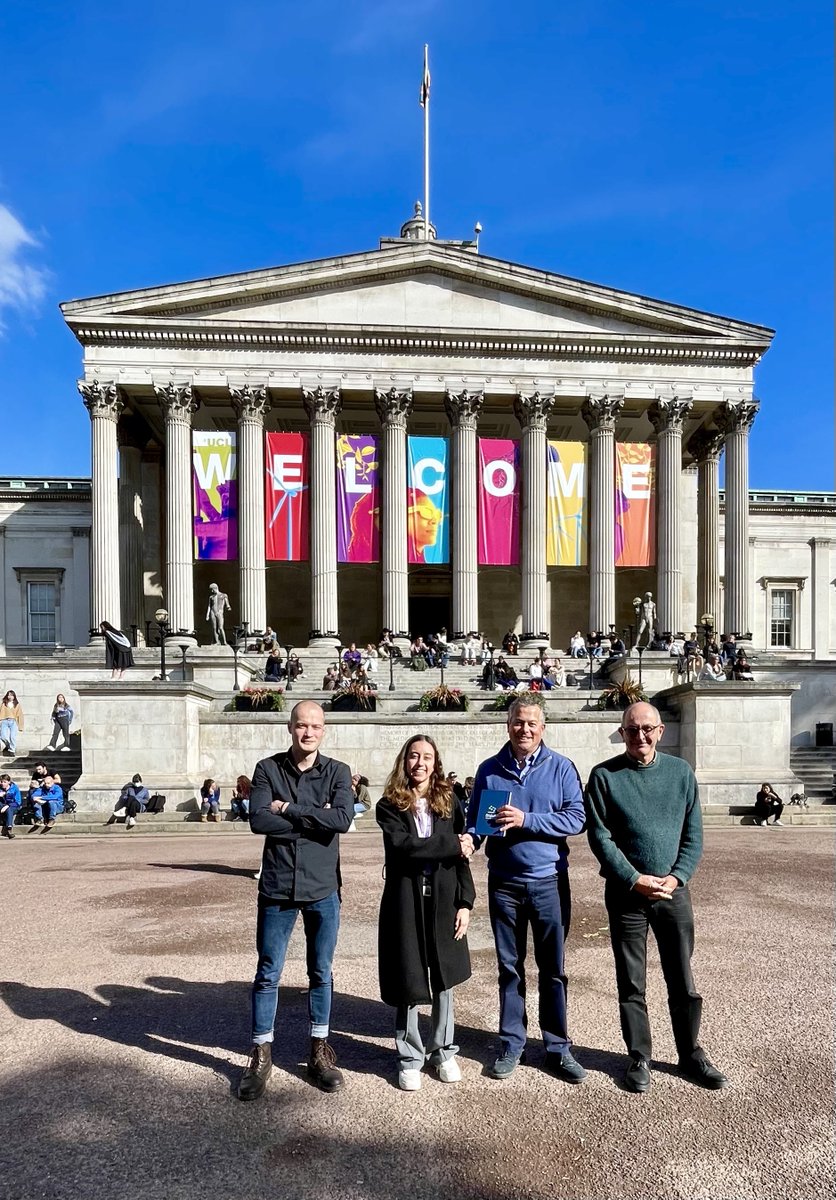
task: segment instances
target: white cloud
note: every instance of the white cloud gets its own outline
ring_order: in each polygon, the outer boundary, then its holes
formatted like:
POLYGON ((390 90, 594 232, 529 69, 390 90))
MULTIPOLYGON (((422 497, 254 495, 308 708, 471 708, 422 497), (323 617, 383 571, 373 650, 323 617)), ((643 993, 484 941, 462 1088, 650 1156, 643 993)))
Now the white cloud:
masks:
POLYGON ((0 309, 11 309, 20 311, 33 310, 43 298, 46 292, 49 275, 47 270, 27 261, 29 255, 40 246, 37 239, 29 232, 6 206, 0 204, 0 309))

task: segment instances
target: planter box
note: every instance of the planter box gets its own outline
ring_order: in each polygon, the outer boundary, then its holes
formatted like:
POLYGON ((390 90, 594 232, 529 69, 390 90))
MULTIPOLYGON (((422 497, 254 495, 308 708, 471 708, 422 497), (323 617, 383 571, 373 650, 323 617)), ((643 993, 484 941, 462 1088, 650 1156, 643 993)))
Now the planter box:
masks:
POLYGON ((373 695, 362 701, 353 696, 338 696, 333 698, 330 703, 331 710, 337 712, 371 712, 376 711, 376 697, 373 695))

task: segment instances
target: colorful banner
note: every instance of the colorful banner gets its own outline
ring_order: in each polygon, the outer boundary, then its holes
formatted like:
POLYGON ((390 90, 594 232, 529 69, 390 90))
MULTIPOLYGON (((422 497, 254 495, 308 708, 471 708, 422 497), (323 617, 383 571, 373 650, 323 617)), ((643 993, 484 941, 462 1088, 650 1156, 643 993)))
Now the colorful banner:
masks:
POLYGON ((408 562, 413 563, 445 563, 449 561, 448 439, 443 437, 409 437, 407 464, 407 532, 408 562))
POLYGON ((373 563, 380 560, 380 495, 378 438, 370 435, 339 435, 336 441, 337 472, 336 483, 337 518, 337 556, 339 562, 373 563))
POLYGON ((587 564, 587 533, 586 500, 587 486, 586 443, 549 441, 548 446, 547 503, 547 566, 583 566, 587 564))
POLYGON ((478 525, 477 537, 479 565, 518 565, 520 532, 519 453, 519 442, 511 439, 478 438, 478 479, 477 483, 478 525))
POLYGON ((237 498, 235 434, 193 431, 192 438, 193 449, 194 537, 194 558, 200 561, 226 561, 237 559, 237 498))
POLYGON ((266 487, 265 491, 266 559, 277 561, 306 561, 309 556, 309 490, 308 477, 309 435, 305 433, 271 433, 266 434, 266 487))
POLYGON ((652 566, 655 562, 655 447, 642 443, 616 443, 615 514, 615 566, 652 566))

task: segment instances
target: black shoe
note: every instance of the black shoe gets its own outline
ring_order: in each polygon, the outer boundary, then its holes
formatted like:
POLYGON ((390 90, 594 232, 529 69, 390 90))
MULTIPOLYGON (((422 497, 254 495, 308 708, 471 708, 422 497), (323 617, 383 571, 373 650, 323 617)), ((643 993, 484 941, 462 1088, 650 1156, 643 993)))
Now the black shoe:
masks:
POLYGON ((15 837, 15 835, 12 831, 11 828, 4 825, 2 831, 2 835, 7 838, 11 839, 15 837))
POLYGON ((695 1084, 711 1090, 720 1090, 729 1086, 729 1080, 711 1062, 707 1057, 702 1055, 679 1060, 678 1067, 681 1074, 695 1084))
POLYGON ((551 1052, 546 1053, 544 1061, 544 1069, 567 1083, 580 1084, 586 1077, 586 1072, 569 1051, 562 1054, 551 1052))
POLYGON ((308 1078, 318 1087, 322 1090, 329 1093, 339 1091, 344 1085, 344 1078, 342 1074, 336 1067, 336 1053, 325 1038, 312 1038, 310 1055, 307 1067, 308 1078))
POLYGON ((237 1092, 238 1098, 243 1101, 255 1100, 262 1095, 272 1072, 272 1065, 271 1047, 269 1043, 253 1045, 250 1060, 242 1075, 237 1092))
POLYGON ((499 1079, 506 1079, 512 1074, 518 1065, 525 1062, 525 1052, 515 1056, 512 1052, 508 1051, 498 1057, 492 1065, 489 1072, 492 1078, 499 1079))
POLYGON ((627 1091, 638 1093, 644 1093, 650 1088, 651 1082, 650 1066, 647 1060, 642 1057, 632 1057, 624 1076, 624 1085, 627 1091))

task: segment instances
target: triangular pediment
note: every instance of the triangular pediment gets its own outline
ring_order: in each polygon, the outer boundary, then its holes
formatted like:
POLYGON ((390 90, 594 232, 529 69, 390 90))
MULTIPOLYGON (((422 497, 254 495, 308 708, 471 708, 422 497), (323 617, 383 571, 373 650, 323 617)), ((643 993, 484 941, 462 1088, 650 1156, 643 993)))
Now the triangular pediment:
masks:
POLYGON ((101 319, 188 324, 255 328, 269 326, 409 329, 517 332, 521 334, 672 338, 769 344, 770 329, 513 264, 438 243, 403 243, 377 251, 71 302, 61 306, 71 326, 101 319))

